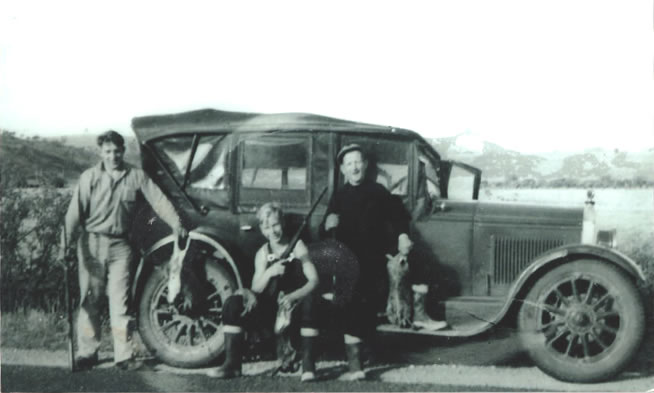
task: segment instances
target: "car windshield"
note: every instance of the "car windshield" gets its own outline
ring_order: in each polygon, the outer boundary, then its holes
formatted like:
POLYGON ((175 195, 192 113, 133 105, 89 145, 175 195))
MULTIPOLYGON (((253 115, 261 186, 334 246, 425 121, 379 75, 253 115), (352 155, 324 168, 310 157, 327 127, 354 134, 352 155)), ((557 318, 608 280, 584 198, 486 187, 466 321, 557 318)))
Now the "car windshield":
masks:
MULTIPOLYGON (((185 181, 191 188, 208 189, 216 189, 220 190, 226 188, 225 175, 226 147, 224 135, 210 135, 200 137, 190 167, 189 178, 185 181)), ((155 149, 179 184, 184 184, 184 178, 188 168, 192 150, 193 140, 192 136, 166 138, 154 143, 155 149)))
POLYGON ((419 188, 418 195, 421 196, 426 194, 432 199, 437 199, 441 197, 439 180, 437 167, 434 166, 430 158, 425 152, 421 151, 419 155, 418 190, 419 188))

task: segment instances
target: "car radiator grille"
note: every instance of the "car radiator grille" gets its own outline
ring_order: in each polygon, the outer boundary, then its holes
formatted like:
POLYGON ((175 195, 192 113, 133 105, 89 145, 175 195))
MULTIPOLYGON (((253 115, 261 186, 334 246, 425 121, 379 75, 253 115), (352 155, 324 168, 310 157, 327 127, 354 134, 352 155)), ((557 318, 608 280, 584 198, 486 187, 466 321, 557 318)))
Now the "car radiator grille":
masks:
POLYGON ((516 277, 524 270, 535 257, 549 250, 563 245, 563 240, 559 239, 519 238, 511 237, 491 236, 491 264, 492 280, 494 284, 511 284, 516 277))

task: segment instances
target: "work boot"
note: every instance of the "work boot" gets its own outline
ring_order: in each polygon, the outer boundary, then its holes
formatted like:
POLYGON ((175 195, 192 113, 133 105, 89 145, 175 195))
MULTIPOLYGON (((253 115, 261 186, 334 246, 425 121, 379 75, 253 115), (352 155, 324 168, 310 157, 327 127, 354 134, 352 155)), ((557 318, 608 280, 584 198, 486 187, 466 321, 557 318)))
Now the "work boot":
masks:
POLYGON ((447 327, 447 322, 432 320, 425 311, 425 298, 428 291, 428 286, 423 284, 421 285, 412 285, 413 295, 413 326, 419 328, 432 331, 443 329, 447 327))
POLYGON ((308 337, 302 336, 302 369, 301 382, 308 382, 315 381, 316 378, 315 373, 315 356, 314 352, 315 342, 315 337, 308 337))
POLYGON ((224 333, 225 349, 225 363, 220 367, 209 370, 207 374, 210 377, 222 379, 226 379, 238 377, 242 376, 242 359, 243 333, 224 333))
POLYGON ((89 355, 83 356, 77 356, 74 361, 75 369, 78 371, 88 370, 91 369, 99 363, 98 355, 96 351, 95 353, 89 355))
POLYGON ((366 376, 362 368, 361 357, 361 342, 357 343, 351 344, 346 344, 346 351, 348 362, 349 371, 339 379, 349 381, 365 380, 366 376))

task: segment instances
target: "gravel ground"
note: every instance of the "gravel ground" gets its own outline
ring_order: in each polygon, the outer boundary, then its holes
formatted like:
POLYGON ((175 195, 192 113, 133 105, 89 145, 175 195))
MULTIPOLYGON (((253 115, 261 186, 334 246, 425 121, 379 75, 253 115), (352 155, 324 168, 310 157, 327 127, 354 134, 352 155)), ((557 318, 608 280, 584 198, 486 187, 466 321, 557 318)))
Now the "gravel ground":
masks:
MULTIPOLYGON (((317 364, 321 381, 310 390, 340 390, 344 388, 348 391, 390 391, 463 390, 467 388, 471 390, 581 391, 637 391, 642 392, 654 389, 654 376, 650 373, 627 371, 613 381, 597 384, 574 384, 561 382, 546 375, 533 366, 519 367, 485 365, 479 366, 444 364, 409 365, 401 364, 383 364, 368 368, 367 372, 370 380, 377 385, 360 385, 338 382, 338 378, 346 369, 343 361, 322 361, 317 364)), ((65 351, 50 351, 2 349, 2 365, 16 365, 67 368, 67 355, 65 351)), ((289 390, 306 389, 306 385, 297 385, 299 375, 285 377, 287 382, 282 382, 285 378, 273 378, 267 377, 275 365, 275 361, 248 362, 244 366, 244 374, 249 377, 243 380, 258 384, 257 390, 289 390)), ((141 379, 147 379, 150 386, 160 386, 161 391, 170 391, 170 386, 161 384, 161 376, 170 375, 205 378, 206 369, 179 369, 161 364, 155 364, 153 373, 139 373, 141 379)), ((104 361, 98 371, 113 369, 109 354, 102 354, 104 361)), ((244 389, 252 391, 254 386, 250 384, 244 389)))

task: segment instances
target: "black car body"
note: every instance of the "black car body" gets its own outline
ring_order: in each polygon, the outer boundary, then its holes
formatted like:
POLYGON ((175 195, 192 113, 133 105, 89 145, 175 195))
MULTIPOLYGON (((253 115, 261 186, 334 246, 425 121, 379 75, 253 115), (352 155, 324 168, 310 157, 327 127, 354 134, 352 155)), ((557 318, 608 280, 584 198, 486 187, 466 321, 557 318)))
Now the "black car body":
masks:
MULTIPOLYGON (((411 265, 430 288, 432 310, 450 323, 451 329, 427 333, 383 324, 379 329, 400 334, 428 334, 454 336, 474 336, 502 323, 516 323, 523 332, 523 341, 539 367, 558 378, 573 381, 594 381, 612 376, 628 363, 640 343, 644 328, 644 310, 636 285, 645 278, 635 261, 607 246, 597 244, 590 200, 586 207, 572 208, 479 202, 481 170, 463 163, 445 160, 419 134, 405 129, 361 123, 302 113, 263 114, 203 110, 185 113, 134 118, 132 126, 140 143, 143 169, 161 186, 185 217, 194 249, 193 263, 213 282, 207 309, 219 310, 225 297, 251 282, 254 252, 264 243, 255 218, 256 208, 267 201, 279 201, 287 212, 291 228, 296 228, 325 186, 329 195, 344 182, 334 159, 339 148, 350 143, 360 143, 367 151, 377 181, 402 200, 412 217, 412 237, 416 242, 411 265)), ((187 315, 162 301, 165 290, 165 262, 169 259, 173 238, 147 208, 138 218, 137 242, 145 254, 134 291, 141 300, 139 311, 142 331, 148 344, 164 361, 183 366, 199 366, 212 360, 222 352, 219 316, 187 315)), ((318 227, 324 218, 328 197, 319 202, 302 237, 309 244, 318 240, 318 227)))

